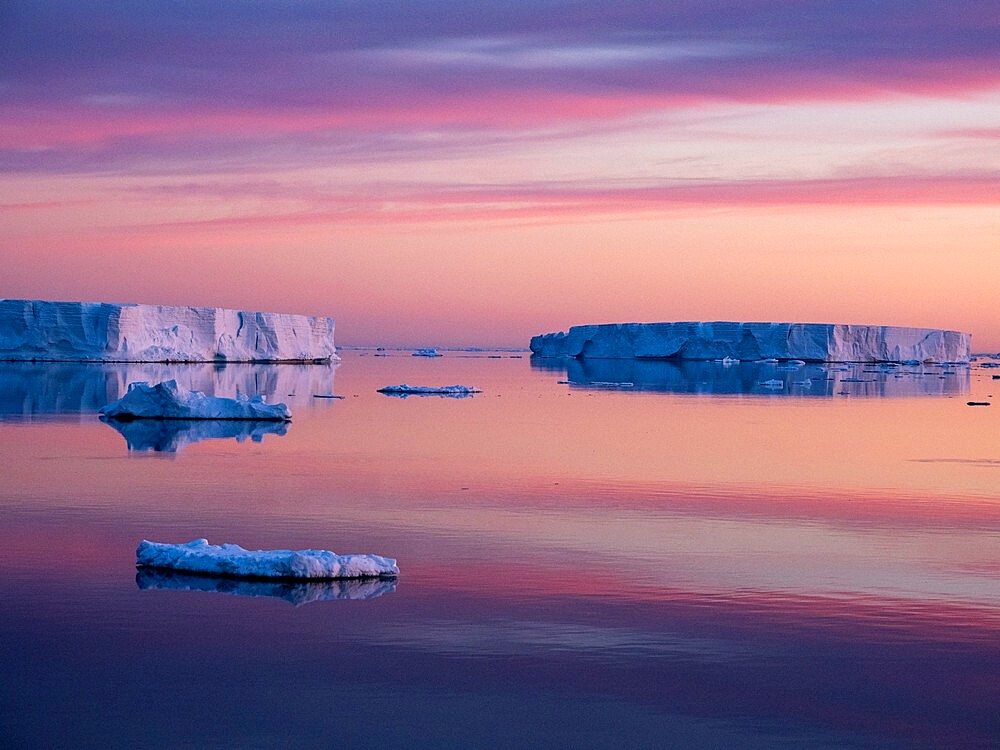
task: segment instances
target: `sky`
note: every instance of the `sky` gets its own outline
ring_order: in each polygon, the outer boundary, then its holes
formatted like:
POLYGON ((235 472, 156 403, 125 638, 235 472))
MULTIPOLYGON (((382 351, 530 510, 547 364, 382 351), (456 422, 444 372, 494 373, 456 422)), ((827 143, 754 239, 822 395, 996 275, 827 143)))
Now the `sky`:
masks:
POLYGON ((687 320, 760 320, 926 326, 971 331, 976 351, 1000 351, 1000 19, 994 0, 670 1, 595 0, 476 3, 456 0, 255 2, 168 0, 158 3, 75 0, 2 0, 0 15, 0 297, 218 306, 335 316, 338 343, 359 345, 526 346, 531 335, 586 323, 687 320))

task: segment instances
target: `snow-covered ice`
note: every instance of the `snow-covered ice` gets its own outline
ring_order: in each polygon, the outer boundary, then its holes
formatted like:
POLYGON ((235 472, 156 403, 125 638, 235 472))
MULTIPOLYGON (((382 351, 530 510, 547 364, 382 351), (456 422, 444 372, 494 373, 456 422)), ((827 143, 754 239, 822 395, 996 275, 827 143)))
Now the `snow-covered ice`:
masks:
POLYGON ((329 317, 199 307, 3 299, 0 303, 0 360, 140 362, 327 362, 338 359, 334 342, 335 320, 329 317))
POLYGON ((109 419, 193 419, 287 421, 291 419, 290 411, 284 403, 267 404, 262 396, 239 396, 233 399, 208 396, 198 391, 191 391, 172 380, 154 385, 144 382, 131 383, 124 397, 103 407, 100 412, 109 419))
POLYGON ((439 357, 443 356, 434 348, 421 348, 416 350, 412 354, 412 356, 429 357, 439 357))
POLYGON ((373 599, 395 591, 396 578, 375 578, 299 581, 277 580, 266 581, 188 573, 179 571, 144 567, 137 570, 136 583, 141 590, 166 590, 199 591, 250 597, 268 597, 279 598, 298 606, 316 601, 373 599))
POLYGON ((247 550, 236 544, 211 545, 203 537, 183 544, 160 543, 142 540, 136 549, 137 565, 199 573, 247 578, 286 579, 342 579, 398 576, 399 572, 395 559, 369 554, 338 555, 328 550, 247 550))
POLYGON ((480 389, 474 387, 462 385, 436 386, 413 386, 406 384, 392 385, 378 389, 378 392, 391 395, 440 395, 463 396, 478 393, 482 393, 480 389))
POLYGON ((710 360, 732 358, 744 361, 794 360, 840 362, 968 362, 971 351, 971 334, 945 330, 888 326, 792 323, 742 322, 668 322, 664 323, 635 323, 573 326, 566 332, 542 334, 531 339, 531 350, 536 356, 622 359, 637 358, 668 358, 690 360, 710 360))

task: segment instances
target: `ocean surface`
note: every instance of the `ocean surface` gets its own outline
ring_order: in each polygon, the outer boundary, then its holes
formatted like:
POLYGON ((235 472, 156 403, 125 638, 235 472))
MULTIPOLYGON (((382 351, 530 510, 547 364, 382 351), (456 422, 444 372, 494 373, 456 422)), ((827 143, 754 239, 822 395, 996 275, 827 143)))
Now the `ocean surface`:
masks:
POLYGON ((408 352, 349 351, 338 366, 188 366, 0 364, 0 745, 13 748, 154 747, 602 748, 1000 747, 1000 398, 1000 368, 973 366, 905 368, 533 361, 526 354, 446 352, 441 358, 411 357, 408 352), (398 558, 398 581, 300 585, 257 583, 136 571, 134 549, 141 538, 179 543, 201 537, 251 548, 322 548, 398 558), (134 381, 171 379, 215 395, 258 393, 291 406, 291 424, 102 423, 96 412, 134 381), (477 386, 483 393, 467 398, 382 396, 376 388, 399 384, 477 386))

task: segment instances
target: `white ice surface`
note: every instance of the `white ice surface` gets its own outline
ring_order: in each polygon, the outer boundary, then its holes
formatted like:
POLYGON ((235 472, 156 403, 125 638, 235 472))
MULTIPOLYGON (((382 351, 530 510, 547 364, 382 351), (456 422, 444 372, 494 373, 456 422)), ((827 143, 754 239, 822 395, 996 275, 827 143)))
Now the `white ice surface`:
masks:
POLYGON ((661 358, 708 360, 731 358, 743 361, 795 360, 841 362, 967 362, 970 358, 971 336, 967 333, 934 329, 836 324, 710 322, 679 322, 675 323, 637 323, 575 326, 564 332, 544 334, 531 338, 531 349, 534 354, 545 357, 563 356, 606 359, 661 358))
POLYGON ((434 348, 422 348, 415 350, 412 354, 412 356, 433 357, 439 357, 443 356, 434 348))
POLYGON ((326 550, 247 550, 236 544, 210 545, 206 539, 197 539, 183 544, 160 543, 142 540, 136 549, 137 565, 199 573, 250 578, 299 579, 340 579, 396 576, 400 573, 394 559, 368 554, 339 555, 326 550))
POLYGON ((100 411, 108 419, 200 419, 288 421, 292 418, 290 412, 285 403, 267 404, 262 396, 239 396, 233 399, 207 396, 203 393, 189 390, 172 380, 153 385, 141 381, 129 384, 127 392, 122 398, 103 407, 100 411))
POLYGON ((415 395, 426 394, 464 395, 478 393, 482 391, 474 387, 462 385, 436 386, 413 386, 406 384, 388 386, 378 389, 378 392, 392 394, 411 394, 415 395))
POLYGON ((334 318, 290 314, 242 311, 219 308, 2 299, 0 303, 0 360, 155 362, 317 362, 337 359, 334 343, 334 318))

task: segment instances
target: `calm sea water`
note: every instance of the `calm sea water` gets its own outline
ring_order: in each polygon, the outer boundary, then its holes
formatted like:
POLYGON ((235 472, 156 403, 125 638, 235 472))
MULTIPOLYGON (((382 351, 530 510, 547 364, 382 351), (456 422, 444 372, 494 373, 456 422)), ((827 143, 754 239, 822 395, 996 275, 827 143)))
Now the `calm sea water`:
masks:
POLYGON ((1000 370, 981 368, 852 368, 533 362, 526 356, 450 353, 439 359, 347 352, 339 367, 0 365, 0 598, 0 732, 7 747, 997 747, 1000 739, 1000 405, 970 408, 965 402, 1000 396, 1000 370), (201 537, 252 547, 313 547, 396 556, 402 572, 396 584, 266 585, 138 572, 133 563, 139 539, 179 542, 201 537), (216 395, 259 392, 291 406, 291 425, 132 424, 120 431, 95 415, 131 381, 171 378, 216 395), (403 382, 416 385, 474 384, 484 391, 473 398, 387 397, 375 388, 403 382))

